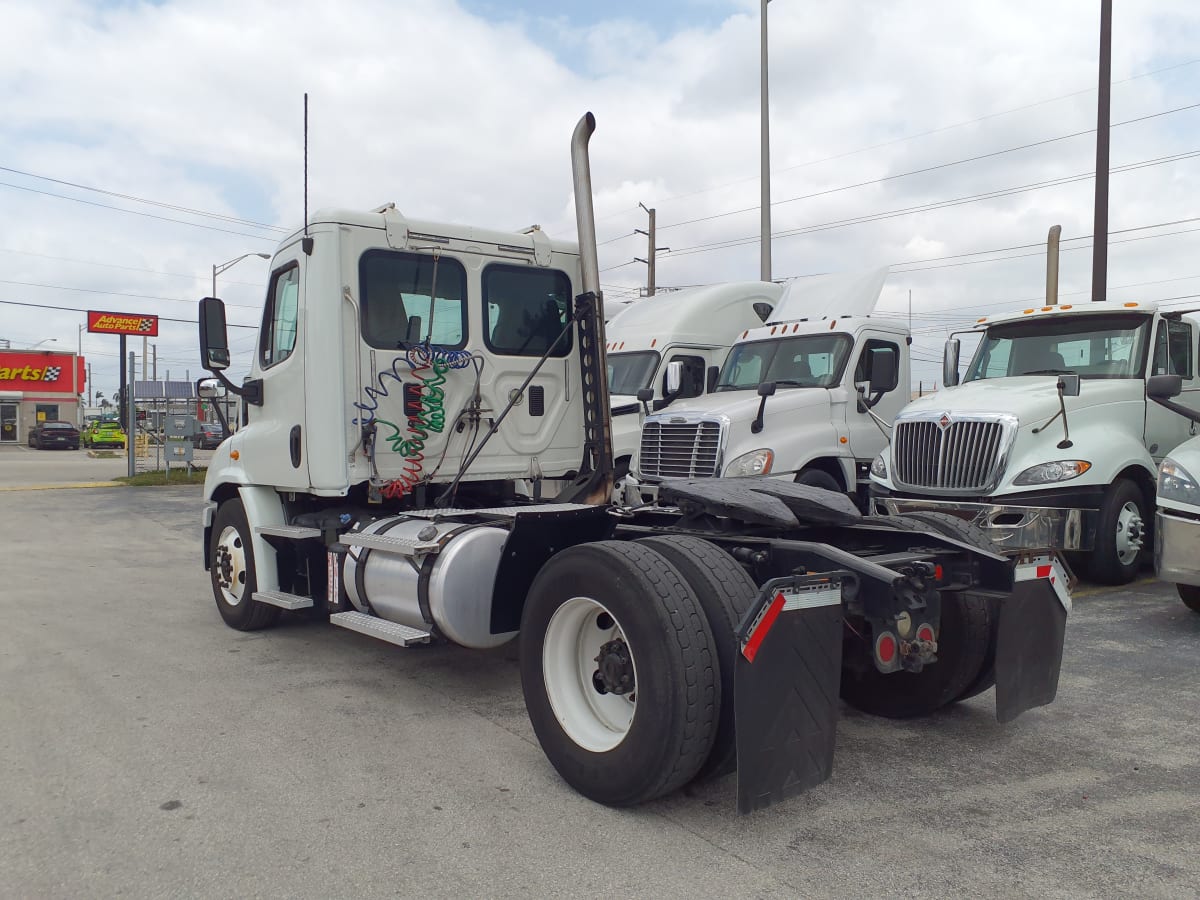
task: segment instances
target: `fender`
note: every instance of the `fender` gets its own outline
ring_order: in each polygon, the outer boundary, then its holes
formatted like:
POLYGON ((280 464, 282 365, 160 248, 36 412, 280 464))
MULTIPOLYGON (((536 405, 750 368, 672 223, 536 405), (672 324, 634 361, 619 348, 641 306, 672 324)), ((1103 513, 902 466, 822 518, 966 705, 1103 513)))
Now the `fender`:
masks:
POLYGON ((237 489, 244 508, 250 529, 250 538, 254 556, 258 591, 279 591, 277 554, 275 550, 257 530, 258 526, 286 524, 283 506, 278 493, 272 488, 264 486, 242 485, 237 489))

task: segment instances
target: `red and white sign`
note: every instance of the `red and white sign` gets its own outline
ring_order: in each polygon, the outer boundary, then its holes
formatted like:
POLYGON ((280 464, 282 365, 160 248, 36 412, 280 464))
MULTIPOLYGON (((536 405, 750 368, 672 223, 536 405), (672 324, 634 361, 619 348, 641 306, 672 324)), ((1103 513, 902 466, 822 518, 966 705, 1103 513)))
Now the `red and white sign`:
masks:
POLYGON ((85 388, 85 366, 83 358, 71 355, 49 352, 30 352, 0 351, 0 391, 19 391, 25 393, 59 393, 72 394, 81 393, 85 388), (77 367, 74 379, 70 368, 72 359, 76 360, 77 367))
POLYGON ((88 332, 93 333, 122 334, 140 336, 158 336, 158 319, 157 315, 88 311, 88 332))

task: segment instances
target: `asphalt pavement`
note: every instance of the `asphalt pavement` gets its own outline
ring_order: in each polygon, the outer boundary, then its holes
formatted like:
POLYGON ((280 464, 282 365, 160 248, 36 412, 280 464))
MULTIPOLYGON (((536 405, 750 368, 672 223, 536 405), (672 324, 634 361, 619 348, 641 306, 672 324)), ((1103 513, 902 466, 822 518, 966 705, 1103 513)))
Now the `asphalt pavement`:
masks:
POLYGON ((928 719, 894 723, 843 710, 832 780, 797 799, 747 817, 735 815, 733 777, 701 785, 641 808, 617 811, 593 804, 564 786, 543 756, 524 714, 514 644, 486 653, 444 646, 401 650, 296 613, 274 630, 244 635, 223 626, 202 563, 199 489, 173 488, 0 491, 0 897, 735 897, 960 896, 976 897, 1197 896, 1200 886, 1200 617, 1179 603, 1170 587, 1148 579, 1121 590, 1085 588, 1076 594, 1058 700, 1003 727, 994 722, 991 692, 928 719))

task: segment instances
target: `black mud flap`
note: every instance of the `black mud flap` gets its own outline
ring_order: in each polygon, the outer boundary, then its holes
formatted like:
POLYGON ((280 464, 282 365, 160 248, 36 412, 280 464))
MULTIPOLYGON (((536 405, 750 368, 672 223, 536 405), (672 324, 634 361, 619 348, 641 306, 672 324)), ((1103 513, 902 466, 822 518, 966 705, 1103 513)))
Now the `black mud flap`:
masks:
POLYGON ((995 660, 996 716, 1000 723, 1010 722, 1026 710, 1051 703, 1056 697, 1064 645, 1067 611, 1047 577, 1014 582, 1012 594, 1000 603, 995 660))
POLYGON ((838 713, 842 641, 841 581, 837 575, 778 578, 766 583, 738 630, 740 652, 735 665, 735 717, 737 764, 738 812, 743 814, 773 805, 823 782, 831 776, 838 713))

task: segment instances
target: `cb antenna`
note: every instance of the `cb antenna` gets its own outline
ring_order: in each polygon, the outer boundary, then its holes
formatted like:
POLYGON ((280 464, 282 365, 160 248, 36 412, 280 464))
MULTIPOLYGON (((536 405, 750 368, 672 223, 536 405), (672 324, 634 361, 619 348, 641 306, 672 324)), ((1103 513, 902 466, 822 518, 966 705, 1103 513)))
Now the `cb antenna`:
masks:
POLYGON ((313 240, 308 234, 308 93, 304 92, 303 144, 304 171, 303 178, 303 204, 304 236, 302 240, 302 250, 307 255, 311 255, 313 251, 313 240))

